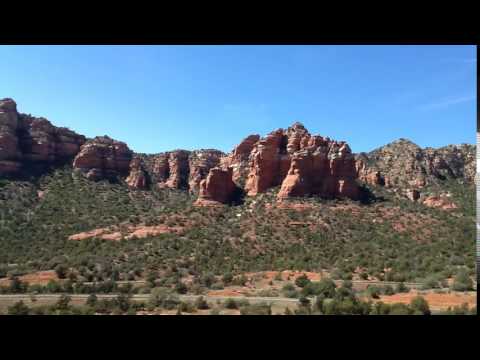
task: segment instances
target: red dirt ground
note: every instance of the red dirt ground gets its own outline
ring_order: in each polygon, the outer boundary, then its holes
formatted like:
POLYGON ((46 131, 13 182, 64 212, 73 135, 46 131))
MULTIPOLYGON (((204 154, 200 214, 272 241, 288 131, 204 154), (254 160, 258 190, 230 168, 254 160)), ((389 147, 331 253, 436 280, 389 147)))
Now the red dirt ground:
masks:
MULTIPOLYGON (((27 282, 32 285, 34 284, 45 285, 51 280, 59 281, 57 274, 52 270, 48 271, 41 271, 29 274, 24 275, 17 277, 23 282, 27 282)), ((10 284, 10 280, 7 278, 2 278, 0 281, 0 285, 4 286, 8 286, 10 284)))
POLYGON ((123 238, 127 239, 138 238, 144 238, 161 234, 170 233, 178 233, 182 232, 184 228, 177 226, 170 227, 166 225, 146 226, 138 225, 140 226, 130 226, 126 229, 127 235, 122 235, 115 227, 109 228, 101 228, 75 234, 68 237, 69 240, 83 240, 96 237, 105 240, 119 241, 123 238))

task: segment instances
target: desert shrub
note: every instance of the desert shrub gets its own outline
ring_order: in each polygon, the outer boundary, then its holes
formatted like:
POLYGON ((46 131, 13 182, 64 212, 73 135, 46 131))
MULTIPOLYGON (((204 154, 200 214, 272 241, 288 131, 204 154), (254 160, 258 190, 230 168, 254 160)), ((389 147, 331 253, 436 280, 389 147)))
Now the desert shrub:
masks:
POLYGON ((396 293, 407 293, 411 290, 402 282, 399 282, 401 283, 397 284, 396 289, 396 293))
POLYGON ((261 290, 256 294, 260 297, 277 297, 280 295, 278 291, 274 289, 265 289, 261 290))
POLYGON ((70 306, 69 305, 71 301, 71 297, 69 295, 63 294, 62 294, 55 305, 56 309, 61 310, 68 310, 70 306))
POLYGON ((391 305, 390 304, 390 308, 389 315, 409 315, 412 313, 408 305, 401 303, 395 303, 391 305))
POLYGON ((325 278, 315 283, 311 283, 310 288, 311 286, 313 295, 322 295, 326 298, 334 298, 336 294, 336 284, 329 278, 325 278))
POLYGON ((366 290, 368 296, 374 299, 379 299, 380 293, 381 295, 381 291, 377 286, 371 285, 370 284, 367 288, 367 292, 366 290))
POLYGON ((420 296, 417 296, 412 299, 410 303, 410 307, 414 314, 429 315, 431 314, 428 303, 424 298, 420 296))
POLYGON ((225 301, 224 306, 225 308, 230 309, 238 309, 238 305, 236 301, 234 299, 230 298, 229 298, 225 301))
POLYGON ((203 297, 202 295, 195 300, 195 307, 198 309, 202 310, 209 309, 209 306, 207 302, 203 297))
POLYGON ((87 299, 86 301, 86 305, 91 307, 95 307, 96 303, 97 305, 98 300, 97 296, 94 294, 90 294, 87 299))
POLYGON ((30 312, 30 308, 26 305, 25 305, 23 301, 18 301, 20 302, 17 302, 13 305, 9 307, 8 306, 7 314, 10 315, 28 315, 30 312))
POLYGON ((180 294, 186 294, 188 290, 187 286, 182 282, 178 282, 175 286, 175 291, 180 294))
POLYGON ((224 285, 223 282, 217 282, 213 284, 212 283, 211 289, 214 290, 220 290, 224 289, 224 285))
POLYGON ((55 268, 55 271, 59 279, 65 279, 68 271, 68 267, 66 265, 62 264, 58 264, 55 268))
POLYGON ((233 281, 233 277, 232 273, 228 272, 224 274, 222 278, 223 283, 227 285, 231 283, 233 281))
POLYGON ((294 291, 296 290, 295 286, 291 283, 289 283, 285 284, 282 288, 282 291, 283 293, 288 292, 294 291))
POLYGON ((301 288, 303 288, 309 284, 311 283, 311 282, 306 275, 307 274, 302 274, 301 276, 297 277, 295 281, 295 285, 301 288))
POLYGON ((466 291, 473 290, 473 283, 465 268, 461 268, 457 273, 455 277, 452 285, 452 289, 456 291, 466 291))
POLYGON ((210 310, 210 315, 219 315, 220 313, 220 309, 216 307, 210 310))
POLYGON ((388 285, 383 288, 383 293, 388 296, 390 295, 394 295, 395 294, 395 290, 394 289, 391 285, 388 285))
POLYGON ((180 302, 180 305, 179 303, 178 307, 181 312, 189 313, 192 313, 196 311, 196 309, 194 305, 190 302, 180 302))
POLYGON ((240 308, 240 314, 243 315, 270 315, 272 314, 271 309, 271 305, 265 303, 261 303, 259 304, 255 304, 245 305, 241 307, 240 308))
POLYGON ((431 275, 424 280, 422 285, 422 289, 435 289, 440 288, 440 279, 437 277, 439 276, 431 275))

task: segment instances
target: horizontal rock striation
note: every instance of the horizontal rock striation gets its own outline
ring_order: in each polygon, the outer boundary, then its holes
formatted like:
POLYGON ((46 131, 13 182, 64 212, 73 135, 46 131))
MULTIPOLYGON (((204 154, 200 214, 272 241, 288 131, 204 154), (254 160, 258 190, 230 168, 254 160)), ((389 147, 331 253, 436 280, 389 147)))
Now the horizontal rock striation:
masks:
POLYGON ((132 159, 133 153, 125 143, 112 139, 107 136, 101 136, 90 140, 81 146, 80 152, 78 153, 73 162, 73 167, 75 171, 84 174, 90 180, 115 180, 121 177, 126 177, 130 169, 130 162, 132 159))
POLYGON ((75 155, 79 152, 81 145, 85 143, 86 138, 66 128, 53 126, 49 121, 43 118, 37 118, 30 115, 18 113, 16 103, 11 99, 0 99, 0 176, 18 175, 22 172, 32 172, 43 171, 51 165, 61 165, 71 161, 75 155))

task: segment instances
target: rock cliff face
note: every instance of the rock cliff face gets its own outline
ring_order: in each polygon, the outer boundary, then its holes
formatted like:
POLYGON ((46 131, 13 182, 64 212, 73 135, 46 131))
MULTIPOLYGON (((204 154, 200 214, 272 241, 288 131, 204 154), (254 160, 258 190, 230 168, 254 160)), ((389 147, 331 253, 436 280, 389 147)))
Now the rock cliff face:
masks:
MULTIPOLYGON (((257 135, 251 135, 245 139, 235 148, 233 152, 221 160, 221 167, 225 172, 221 176, 216 172, 215 184, 225 181, 230 185, 224 187, 234 192, 229 182, 233 181, 238 187, 242 187, 246 176, 244 189, 248 196, 254 196, 276 186, 281 186, 278 195, 279 200, 295 196, 306 196, 317 195, 328 198, 343 197, 354 199, 359 198, 359 188, 356 180, 355 159, 348 146, 345 142, 339 142, 318 136, 311 136, 303 125, 297 122, 286 130, 279 129, 268 134, 265 138, 261 138, 257 135)), ((207 186, 200 191, 199 204, 204 200, 215 201, 221 201, 219 197, 214 196, 214 186, 207 186)))
POLYGON ((218 167, 209 170, 208 177, 200 182, 200 187, 199 196, 195 204, 201 206, 207 206, 220 204, 226 204, 232 201, 237 187, 232 180, 232 168, 223 169, 218 167))
POLYGON ((149 176, 153 185, 162 188, 167 188, 188 190, 192 193, 198 193, 201 180, 206 178, 210 169, 216 167, 219 163, 224 153, 218 150, 210 149, 205 149, 201 150, 190 151, 182 150, 177 150, 169 152, 145 156, 145 169, 149 176))
POLYGON ((85 137, 74 132, 66 128, 56 127, 52 125, 49 121, 43 118, 36 118, 29 115, 17 113, 16 103, 11 99, 2 99, 0 102, 0 176, 16 175, 23 171, 41 171, 52 165, 60 165, 72 160, 74 156, 78 153, 81 145, 87 141, 85 137))
POLYGON ((232 167, 232 177, 234 182, 240 187, 244 187, 248 174, 250 170, 249 163, 249 158, 252 151, 256 143, 260 140, 260 136, 255 134, 256 135, 251 135, 244 139, 229 155, 222 158, 221 161, 221 167, 224 168, 232 167))
POLYGON ((348 145, 344 142, 333 141, 328 138, 310 135, 303 125, 297 122, 286 130, 280 129, 271 133, 264 139, 259 140, 254 147, 250 155, 250 170, 245 188, 248 195, 253 196, 275 186, 281 185, 278 197, 282 199, 294 196, 304 196, 317 195, 329 198, 336 197, 345 197, 357 199, 359 195, 359 190, 356 181, 356 174, 354 157, 348 145))
POLYGON ((134 157, 130 163, 130 171, 128 176, 126 179, 126 183, 131 187, 137 189, 146 189, 148 186, 148 175, 145 170, 145 167, 143 161, 140 157, 134 157))
POLYGON ((210 169, 212 169, 219 165, 221 157, 225 155, 221 151, 212 149, 205 150, 197 150, 190 153, 189 160, 189 178, 188 176, 189 191, 192 193, 198 193, 200 188, 201 181, 207 177, 209 173, 210 169))
POLYGON ((458 145, 451 145, 437 149, 429 148, 422 149, 417 145, 406 139, 401 139, 368 153, 356 154, 356 169, 359 180, 371 185, 380 185, 397 192, 404 193, 406 197, 413 201, 419 199, 422 188, 432 185, 437 185, 446 180, 455 180, 467 184, 473 184, 475 176, 475 146, 466 144, 458 145))
POLYGON ((124 177, 128 175, 130 168, 130 163, 133 153, 125 143, 111 139, 106 135, 101 137, 96 137, 82 145, 79 152, 73 162, 73 166, 74 170, 83 174, 90 180, 101 180, 103 179, 114 180, 119 177, 124 177))
POLYGON ((443 181, 452 179, 461 183, 474 185, 476 170, 475 145, 448 145, 438 149, 429 148, 423 149, 406 139, 401 139, 368 153, 352 154, 348 144, 311 134, 298 122, 287 129, 277 129, 263 138, 255 134, 247 137, 227 155, 218 150, 206 149, 192 151, 178 150, 152 155, 134 154, 125 143, 103 136, 88 140, 84 137, 66 128, 55 127, 46 119, 18 113, 16 102, 8 98, 0 100, 0 177, 38 174, 53 166, 73 163, 74 171, 81 173, 91 180, 112 179, 123 179, 133 189, 166 188, 186 190, 198 195, 197 204, 230 203, 240 192, 253 196, 279 186, 278 200, 301 196, 319 196, 327 198, 360 198, 360 190, 357 180, 372 187, 381 186, 413 201, 444 209, 455 208, 454 204, 439 191, 431 191, 431 185, 441 185, 443 181))

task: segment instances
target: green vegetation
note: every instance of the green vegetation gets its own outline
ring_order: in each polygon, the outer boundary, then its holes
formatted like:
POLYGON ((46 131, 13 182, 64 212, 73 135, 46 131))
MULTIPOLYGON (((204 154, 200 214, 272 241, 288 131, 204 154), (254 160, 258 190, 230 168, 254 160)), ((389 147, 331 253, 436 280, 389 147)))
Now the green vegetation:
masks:
MULTIPOLYGON (((149 289, 159 286, 176 289, 177 293, 194 292, 200 294, 207 289, 219 289, 231 285, 243 285, 248 281, 242 273, 269 270, 331 271, 333 278, 350 280, 356 269, 361 268, 361 278, 372 277, 382 280, 402 282, 412 281, 425 282, 426 286, 439 287, 451 274, 456 276, 455 289, 472 289, 472 284, 459 271, 460 267, 470 278, 475 272, 475 195, 473 187, 446 181, 444 185, 460 208, 449 212, 394 198, 382 189, 374 189, 385 199, 365 206, 348 200, 328 200, 309 198, 294 200, 312 206, 302 211, 276 209, 267 210, 264 205, 274 203, 278 187, 254 198, 246 198, 244 204, 220 209, 193 207, 194 197, 183 191, 166 190, 132 191, 122 184, 90 181, 72 174, 71 168, 58 169, 31 182, 2 180, 0 197, 0 276, 16 276, 35 271, 54 269, 61 280, 69 280, 70 284, 53 282, 45 288, 30 288, 40 292, 62 292, 71 286, 74 293, 103 293, 120 291, 114 281, 148 279, 149 289), (131 224, 179 226, 185 228, 182 234, 164 234, 148 238, 116 241, 101 240, 96 238, 79 241, 67 240, 71 234, 117 225, 122 233, 131 224), (292 221, 308 223, 312 226, 289 226, 292 221), (188 285, 182 282, 187 276, 193 279, 188 285), (41 200, 37 194, 39 190, 44 191, 41 200), (357 207, 355 214, 349 207, 357 207), (91 286, 85 282, 97 282, 91 286)), ((321 291, 304 278, 298 278, 303 296, 321 291)), ((0 288, 1 292, 25 292, 29 290, 14 284, 10 289, 0 288)), ((298 297, 297 289, 282 289, 284 296, 298 297)), ((129 294, 138 290, 123 288, 129 294)), ((395 287, 396 292, 406 290, 395 287)))

